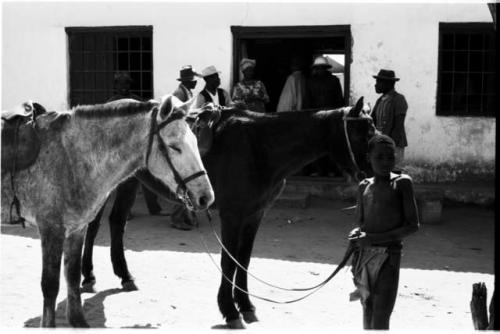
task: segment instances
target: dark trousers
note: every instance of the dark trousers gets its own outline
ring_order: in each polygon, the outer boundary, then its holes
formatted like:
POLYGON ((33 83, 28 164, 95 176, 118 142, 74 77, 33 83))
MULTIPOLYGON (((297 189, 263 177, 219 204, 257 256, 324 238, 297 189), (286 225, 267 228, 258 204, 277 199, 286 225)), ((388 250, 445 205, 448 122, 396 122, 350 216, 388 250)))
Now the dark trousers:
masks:
POLYGON ((160 212, 162 208, 161 207, 158 203, 157 196, 156 194, 152 192, 147 188, 143 185, 142 186, 142 190, 147 207, 150 214, 156 214, 160 212))

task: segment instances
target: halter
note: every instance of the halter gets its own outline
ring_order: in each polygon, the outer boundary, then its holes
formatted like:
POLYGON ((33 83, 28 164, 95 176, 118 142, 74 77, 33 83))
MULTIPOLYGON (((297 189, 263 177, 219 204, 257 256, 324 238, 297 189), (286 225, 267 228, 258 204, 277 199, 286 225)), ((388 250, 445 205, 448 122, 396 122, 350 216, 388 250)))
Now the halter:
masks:
POLYGON ((361 172, 362 172, 358 165, 354 156, 354 155, 349 137, 347 127, 347 121, 354 121, 358 120, 359 122, 360 118, 358 117, 349 117, 344 113, 343 119, 344 129, 344 133, 348 149, 352 164, 354 167, 356 174, 356 179, 361 172))
POLYGON ((146 155, 146 165, 147 167, 151 151, 153 142, 155 135, 157 136, 159 149, 169 165, 174 175, 174 179, 177 184, 176 195, 188 209, 193 211, 194 207, 188 195, 187 183, 199 177, 207 174, 205 170, 199 171, 183 179, 173 164, 168 151, 167 146, 160 134, 160 130, 175 119, 169 118, 159 124, 158 125, 156 118, 158 113, 158 109, 156 106, 153 110, 152 115, 151 129, 148 141, 148 147, 146 155))

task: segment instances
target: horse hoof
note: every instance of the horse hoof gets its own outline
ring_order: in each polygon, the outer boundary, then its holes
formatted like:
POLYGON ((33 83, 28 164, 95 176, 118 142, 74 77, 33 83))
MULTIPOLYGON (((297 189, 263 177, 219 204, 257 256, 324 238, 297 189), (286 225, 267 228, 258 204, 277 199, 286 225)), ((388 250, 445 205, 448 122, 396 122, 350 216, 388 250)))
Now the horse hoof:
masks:
POLYGON ((71 326, 77 328, 87 328, 91 327, 89 325, 83 316, 84 315, 79 315, 81 316, 75 316, 73 319, 69 318, 68 321, 71 326))
POLYGON ((135 291, 139 290, 134 281, 132 279, 131 281, 123 282, 122 281, 122 286, 125 291, 135 291))
POLYGON ((241 312, 244 320, 247 323, 251 323, 259 321, 257 317, 256 316, 254 311, 247 311, 245 312, 241 312))
POLYGON ((244 329, 246 328, 241 319, 242 318, 239 318, 225 322, 227 323, 227 328, 232 329, 244 329))
POLYGON ((96 293, 95 286, 94 288, 95 281, 93 282, 87 283, 83 283, 81 289, 80 288, 81 293, 96 293))

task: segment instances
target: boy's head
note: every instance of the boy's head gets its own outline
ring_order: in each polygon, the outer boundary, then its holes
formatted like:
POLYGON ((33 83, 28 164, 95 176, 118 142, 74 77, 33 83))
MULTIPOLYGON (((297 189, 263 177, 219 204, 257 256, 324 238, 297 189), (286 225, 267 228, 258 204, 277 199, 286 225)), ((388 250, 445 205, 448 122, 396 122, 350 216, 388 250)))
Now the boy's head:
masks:
POLYGON ((388 176, 394 168, 395 164, 395 143, 393 139, 386 135, 376 135, 372 137, 368 143, 368 158, 372 167, 374 174, 380 176, 388 176))

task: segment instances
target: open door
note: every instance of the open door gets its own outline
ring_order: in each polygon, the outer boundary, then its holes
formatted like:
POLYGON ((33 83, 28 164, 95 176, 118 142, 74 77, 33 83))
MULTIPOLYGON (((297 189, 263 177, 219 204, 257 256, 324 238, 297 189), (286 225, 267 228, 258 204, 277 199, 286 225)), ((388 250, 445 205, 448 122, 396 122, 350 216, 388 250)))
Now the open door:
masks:
POLYGON ((257 63, 256 70, 256 77, 264 82, 271 100, 266 106, 266 112, 275 112, 282 89, 287 77, 290 73, 290 63, 293 57, 299 57, 304 65, 304 73, 308 75, 313 59, 319 55, 325 55, 332 65, 331 73, 339 77, 342 87, 345 102, 347 106, 349 99, 349 68, 351 57, 351 39, 350 26, 301 26, 279 27, 245 27, 235 26, 231 27, 233 35, 233 64, 232 87, 241 77, 238 64, 243 57, 256 59, 257 63))

